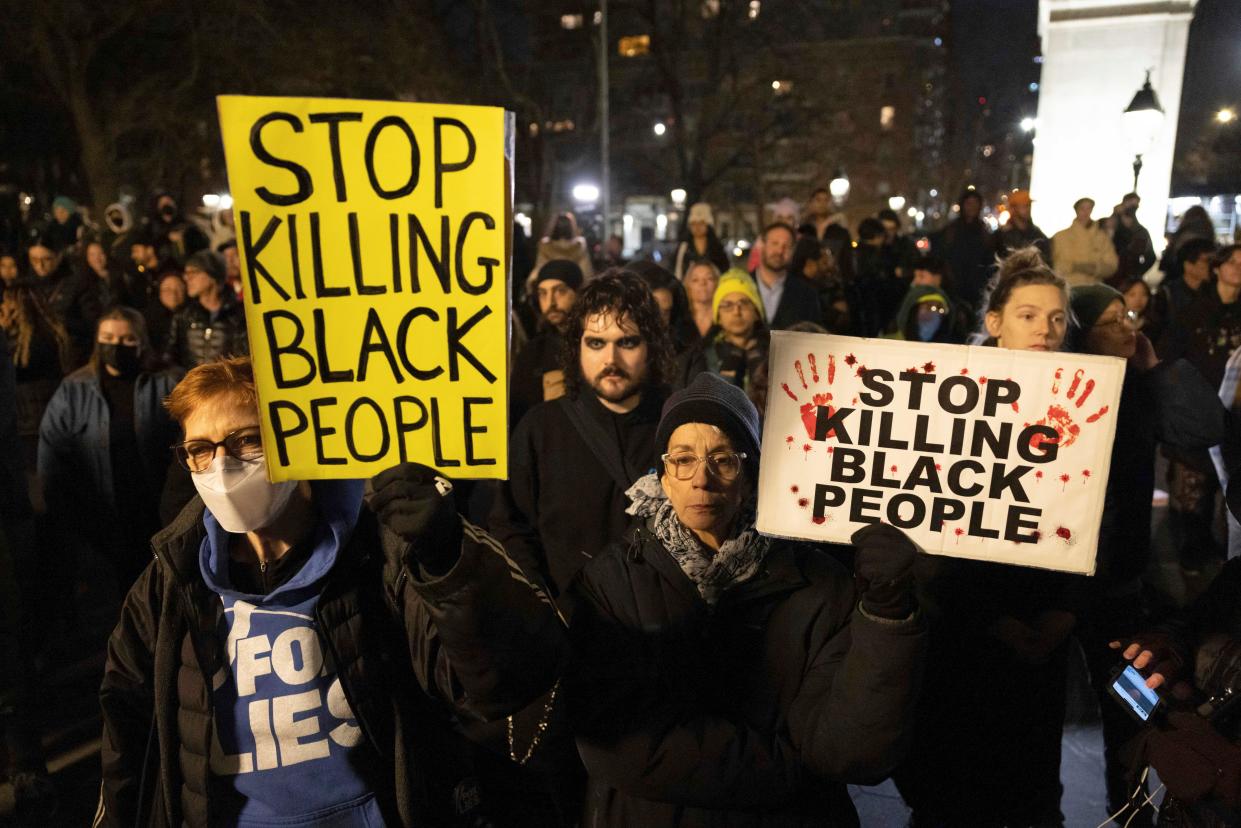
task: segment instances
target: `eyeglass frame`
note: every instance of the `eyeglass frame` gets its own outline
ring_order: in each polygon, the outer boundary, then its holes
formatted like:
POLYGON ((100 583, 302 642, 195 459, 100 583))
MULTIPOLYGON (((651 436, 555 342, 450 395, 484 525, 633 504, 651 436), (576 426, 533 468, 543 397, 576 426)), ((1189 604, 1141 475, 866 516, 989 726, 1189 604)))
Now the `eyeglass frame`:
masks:
POLYGON ((191 468, 189 461, 189 454, 185 447, 192 443, 212 446, 212 463, 220 447, 224 447, 226 455, 240 462, 255 462, 264 458, 265 454, 261 446, 261 431, 257 425, 244 427, 230 432, 222 441, 213 441, 202 439, 188 440, 173 444, 171 448, 178 462, 184 469, 192 474, 201 474, 209 470, 210 462, 205 468, 198 470, 191 468), (260 436, 260 451, 257 457, 245 458, 240 457, 230 449, 228 442, 246 432, 252 432, 260 436))
MULTIPOLYGON (((695 458, 696 462, 688 477, 679 477, 674 470, 670 470, 668 466, 668 459, 674 455, 670 452, 665 452, 660 457, 666 471, 669 471, 674 479, 684 481, 692 480, 698 469, 703 463, 707 463, 708 474, 723 482, 731 482, 737 479, 744 470, 744 466, 740 467, 736 477, 726 478, 720 474, 718 468, 713 469, 711 461, 711 454, 704 458, 690 452, 678 453, 677 457, 690 454, 695 458)), ((731 455, 741 462, 749 458, 747 452, 729 451, 727 452, 715 452, 716 455, 731 455)))
POLYGON ((1126 324, 1136 327, 1140 319, 1140 315, 1136 310, 1126 309, 1119 318, 1111 319, 1104 321, 1096 321, 1092 327, 1118 327, 1126 324))

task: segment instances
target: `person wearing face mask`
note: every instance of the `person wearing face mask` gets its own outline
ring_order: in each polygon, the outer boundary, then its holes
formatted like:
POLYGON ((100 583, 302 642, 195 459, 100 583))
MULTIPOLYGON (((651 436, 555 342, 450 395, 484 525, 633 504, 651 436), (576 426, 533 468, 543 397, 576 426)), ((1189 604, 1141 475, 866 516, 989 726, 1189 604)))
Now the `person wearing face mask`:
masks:
POLYGON ((427 467, 406 462, 367 480, 268 481, 253 368, 248 357, 209 362, 192 369, 166 399, 166 408, 185 433, 174 454, 193 479, 198 496, 150 542, 154 557, 130 590, 109 643, 100 697, 103 717, 101 798, 96 826, 393 826, 488 824, 497 818, 478 787, 460 727, 474 721, 500 719, 552 687, 567 653, 564 625, 549 599, 487 534, 458 516, 450 484, 427 467))
POLYGON ((179 262, 184 262, 195 253, 208 248, 210 243, 205 233, 182 213, 173 195, 167 191, 156 191, 151 200, 151 210, 147 225, 160 259, 174 259, 179 262))
POLYGON ((38 467, 52 524, 61 532, 75 533, 111 561, 121 593, 126 591, 148 561, 147 541, 159 528, 158 505, 178 430, 162 406, 162 400, 176 385, 173 375, 145 370, 147 360, 152 354, 143 317, 134 309, 118 306, 105 312, 97 324, 94 350, 89 364, 66 377, 48 404, 39 428, 38 467))
POLYGON ((912 285, 907 292, 895 317, 895 331, 888 338, 915 342, 960 344, 963 338, 955 331, 953 307, 947 293, 941 288, 923 285, 912 285))

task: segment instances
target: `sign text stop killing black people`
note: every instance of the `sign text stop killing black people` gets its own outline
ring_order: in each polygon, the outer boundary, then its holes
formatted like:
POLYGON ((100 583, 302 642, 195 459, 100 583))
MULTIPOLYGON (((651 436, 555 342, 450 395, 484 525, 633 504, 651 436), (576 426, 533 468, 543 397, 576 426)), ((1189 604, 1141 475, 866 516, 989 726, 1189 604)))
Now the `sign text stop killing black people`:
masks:
POLYGON ((365 477, 405 460, 425 463, 458 477, 506 477, 508 294, 506 286, 511 205, 509 178, 511 117, 496 108, 369 101, 222 96, 218 100, 242 268, 247 324, 259 395, 269 474, 272 480, 365 477))
POLYGON ((759 528, 768 534, 843 542, 862 525, 883 520, 902 529, 929 552, 1079 572, 1092 572, 1123 369, 1121 360, 1065 354, 1040 354, 961 346, 929 346, 894 341, 779 333, 773 335, 769 398, 760 477, 759 528))

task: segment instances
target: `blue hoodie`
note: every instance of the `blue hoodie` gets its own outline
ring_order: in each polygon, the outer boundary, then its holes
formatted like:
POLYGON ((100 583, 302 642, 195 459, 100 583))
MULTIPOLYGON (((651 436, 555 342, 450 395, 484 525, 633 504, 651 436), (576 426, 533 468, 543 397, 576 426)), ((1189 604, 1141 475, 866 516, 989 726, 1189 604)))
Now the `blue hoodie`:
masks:
POLYGON ((233 590, 229 573, 229 535, 207 510, 204 515, 206 534, 200 549, 200 569, 207 586, 220 596, 224 609, 228 663, 212 679, 213 722, 211 770, 217 781, 230 783, 237 796, 224 795, 213 806, 220 824, 243 826, 329 826, 336 828, 384 825, 373 793, 358 769, 370 752, 336 675, 328 671, 314 614, 325 578, 353 532, 361 510, 363 485, 362 481, 318 481, 311 484, 319 519, 312 536, 312 551, 298 572, 268 595, 252 595, 233 590))

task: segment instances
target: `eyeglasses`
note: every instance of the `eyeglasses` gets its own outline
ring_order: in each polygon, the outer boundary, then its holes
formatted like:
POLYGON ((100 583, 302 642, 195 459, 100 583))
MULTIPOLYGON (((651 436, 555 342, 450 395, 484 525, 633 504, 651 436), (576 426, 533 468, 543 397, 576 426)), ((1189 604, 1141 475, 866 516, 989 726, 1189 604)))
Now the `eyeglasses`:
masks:
POLYGON ((667 471, 677 480, 692 480, 699 466, 705 459, 708 471, 711 475, 722 482, 731 482, 739 476, 743 467, 742 461, 747 458, 747 454, 742 452, 716 452, 703 459, 692 453, 665 453, 661 457, 667 471))
POLYGON ((263 458, 264 454, 259 429, 251 427, 230 433, 222 441, 214 442, 207 440, 190 440, 172 446, 176 458, 182 467, 193 473, 201 473, 207 471, 216 456, 218 447, 223 446, 226 454, 238 460, 250 462, 263 458))
POLYGON ((720 313, 728 313, 745 308, 754 308, 753 303, 748 300, 740 300, 736 301, 724 301, 719 304, 718 309, 720 313))
POLYGON ((1127 325, 1132 326, 1136 326, 1139 321, 1139 315, 1136 311, 1128 310, 1119 315, 1103 320, 1096 322, 1095 327, 1101 327, 1114 326, 1118 327, 1127 325))

